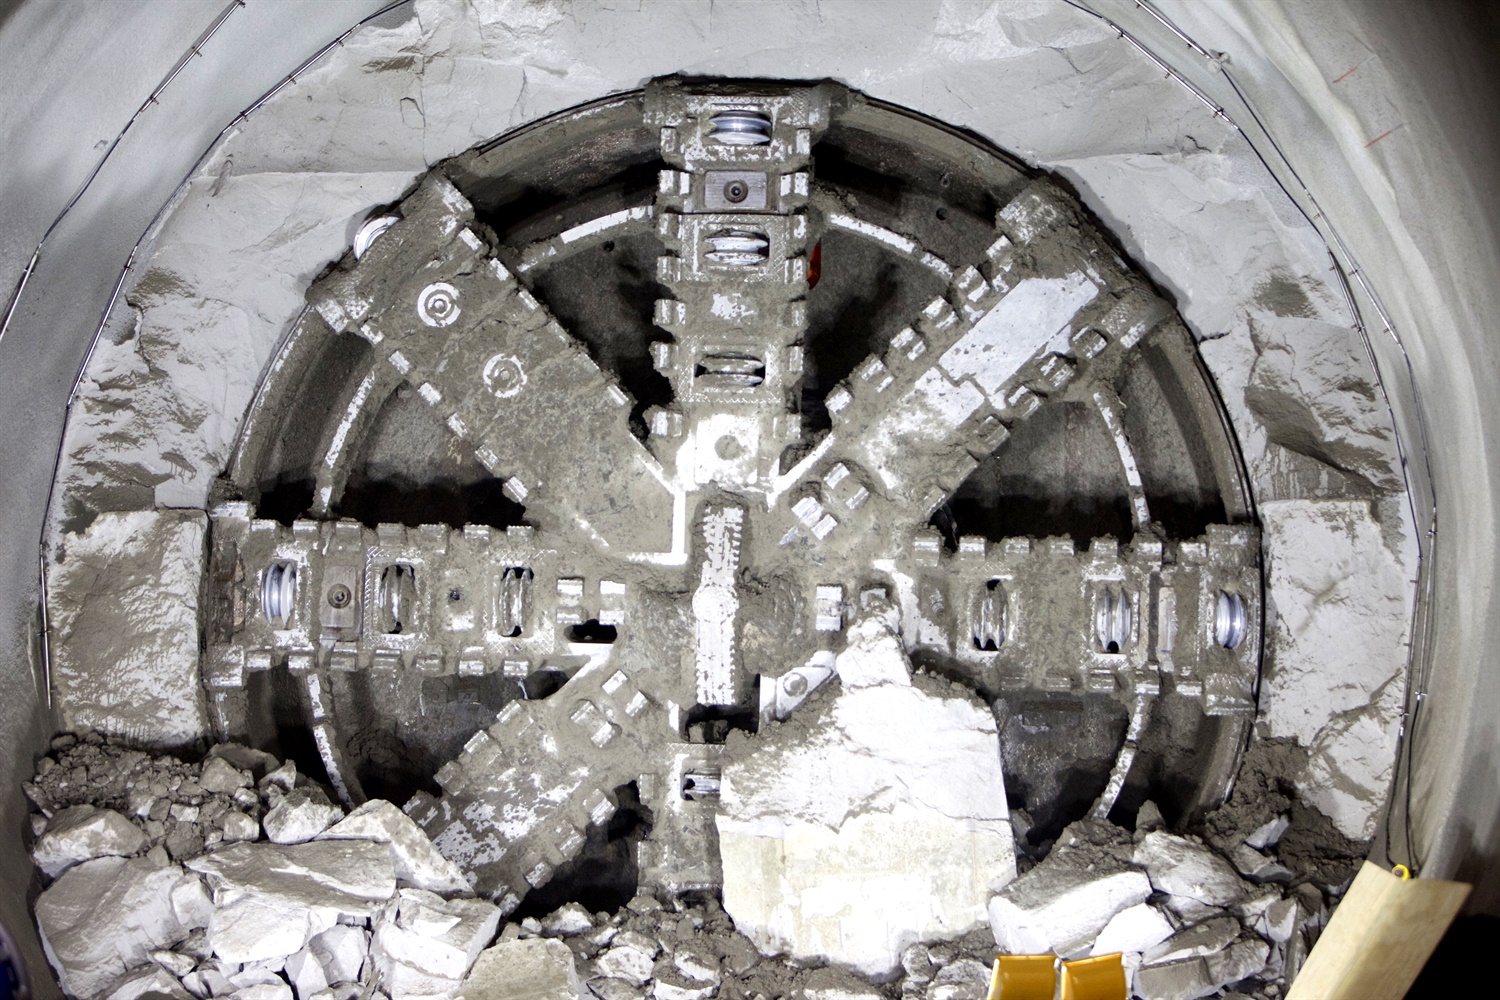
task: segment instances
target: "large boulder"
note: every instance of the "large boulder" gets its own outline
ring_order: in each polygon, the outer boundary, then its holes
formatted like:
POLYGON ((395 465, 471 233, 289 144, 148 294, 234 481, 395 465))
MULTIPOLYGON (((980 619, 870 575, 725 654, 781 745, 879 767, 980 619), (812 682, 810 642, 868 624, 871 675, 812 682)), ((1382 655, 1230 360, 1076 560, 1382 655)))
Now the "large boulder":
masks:
POLYGON ((571 1000, 586 995, 578 978, 573 952, 562 941, 537 938, 498 943, 481 953, 463 984, 461 996, 468 1000, 571 1000))
POLYGON ((33 863, 49 877, 55 878, 74 865, 95 858, 107 856, 129 856, 143 851, 148 845, 148 838, 140 828, 118 812, 85 804, 69 807, 56 813, 32 850, 33 863))
POLYGON ((721 810, 717 823, 724 876, 724 904, 738 928, 766 954, 786 953, 799 960, 837 963, 876 977, 898 971, 902 950, 917 941, 956 938, 983 925, 989 895, 1015 875, 1014 844, 1005 795, 996 724, 990 710, 953 686, 925 679, 914 686, 900 646, 876 628, 852 636, 850 653, 840 655, 840 669, 849 669, 851 683, 832 696, 824 689, 787 722, 761 730, 754 742, 734 747, 722 776, 721 810))
POLYGON ((207 876, 214 892, 215 909, 208 927, 209 944, 221 961, 247 963, 293 955, 305 948, 314 936, 332 928, 340 919, 366 921, 397 892, 390 852, 381 844, 364 841, 319 841, 295 845, 237 844, 189 862, 188 867, 207 876))
POLYGON ((66 994, 89 998, 109 987, 127 970, 148 962, 151 951, 170 947, 188 934, 175 915, 170 895, 183 873, 177 865, 159 865, 150 858, 102 857, 73 866, 36 900, 35 911, 43 946, 66 994))
POLYGON ((442 856, 415 822, 389 801, 374 799, 364 803, 330 828, 318 835, 319 839, 364 839, 388 844, 397 879, 402 884, 440 894, 468 893, 470 887, 461 870, 452 862, 442 856))
POLYGON ((446 998, 455 996, 479 955, 494 938, 500 919, 500 910, 488 901, 473 899, 446 900, 436 894, 419 889, 403 888, 375 926, 371 953, 384 985, 391 995, 416 1000, 423 998, 446 998))

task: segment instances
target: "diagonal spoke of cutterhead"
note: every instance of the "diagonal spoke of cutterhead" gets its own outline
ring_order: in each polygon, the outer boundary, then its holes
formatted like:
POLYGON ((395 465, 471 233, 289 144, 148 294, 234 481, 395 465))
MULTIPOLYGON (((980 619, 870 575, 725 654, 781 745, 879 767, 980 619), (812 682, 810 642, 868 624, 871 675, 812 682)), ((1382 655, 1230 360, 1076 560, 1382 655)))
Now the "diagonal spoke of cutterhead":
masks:
POLYGON ((361 335, 440 414, 451 431, 470 443, 478 460, 505 483, 506 494, 530 507, 541 526, 582 531, 604 550, 620 556, 662 556, 674 548, 674 497, 655 460, 629 431, 630 397, 610 379, 499 261, 473 229, 473 208, 450 183, 434 174, 400 208, 402 219, 370 246, 362 258, 331 273, 313 286, 308 299, 332 328, 361 335))

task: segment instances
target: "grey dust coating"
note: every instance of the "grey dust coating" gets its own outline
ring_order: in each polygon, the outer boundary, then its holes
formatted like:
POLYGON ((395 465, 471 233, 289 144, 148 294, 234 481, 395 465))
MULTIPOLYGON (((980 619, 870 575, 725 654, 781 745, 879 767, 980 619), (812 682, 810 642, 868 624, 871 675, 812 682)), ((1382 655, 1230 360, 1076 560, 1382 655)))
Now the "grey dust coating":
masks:
POLYGON ((1047 721, 1005 728, 1007 790, 1045 838, 1081 815, 1131 811, 1149 796, 1182 818, 1221 802, 1256 706, 1261 634, 1260 544, 1237 451, 1192 341, 1173 309, 1116 251, 1070 194, 962 135, 833 85, 667 81, 526 128, 439 166, 398 204, 374 211, 349 252, 310 287, 307 310, 267 369, 212 517, 205 671, 216 738, 264 743, 304 726, 334 788, 348 801, 399 794, 437 846, 508 913, 586 851, 624 806, 654 820, 627 866, 645 887, 679 893, 718 887, 714 810, 730 732, 776 724, 835 673, 851 625, 894 609, 911 664, 970 686, 1004 716, 1047 721), (1109 744, 1093 769, 1058 757, 1047 731, 1095 719, 1109 744))

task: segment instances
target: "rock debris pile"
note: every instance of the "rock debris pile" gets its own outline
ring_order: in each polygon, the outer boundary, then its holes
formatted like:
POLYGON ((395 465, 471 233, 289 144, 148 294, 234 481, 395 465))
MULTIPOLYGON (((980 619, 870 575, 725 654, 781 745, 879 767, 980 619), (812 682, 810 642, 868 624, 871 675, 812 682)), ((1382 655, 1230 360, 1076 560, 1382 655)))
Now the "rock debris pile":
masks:
MULTIPOLYGON (((989 898, 988 925, 953 940, 913 944, 900 951, 899 967, 871 978, 855 969, 765 955, 712 897, 664 903, 644 892, 612 915, 569 903, 546 916, 504 923, 495 905, 474 897, 466 880, 399 808, 374 799, 347 813, 290 762, 235 744, 216 746, 200 764, 140 752, 91 734, 60 736, 25 789, 35 805, 33 858, 47 885, 34 906, 46 949, 63 988, 71 997, 131 1000, 149 995, 188 1000, 362 1000, 415 998, 645 1000, 984 1000, 995 953, 1053 953, 1065 958, 1120 952, 1136 996, 1158 1000, 1238 995, 1277 1000, 1325 923, 1349 866, 1295 852, 1286 866, 1274 855, 1279 840, 1295 841, 1286 812, 1247 828, 1256 806, 1233 802, 1206 826, 1213 844, 1167 832, 1154 805, 1142 807, 1134 834, 1102 820, 1084 820, 1069 826, 1047 856, 989 898)), ((870 885, 853 880, 848 906, 857 907, 870 885)), ((1287 804, 1259 789, 1259 812, 1287 804)), ((770 950, 795 951, 797 942, 759 942, 770 950)))

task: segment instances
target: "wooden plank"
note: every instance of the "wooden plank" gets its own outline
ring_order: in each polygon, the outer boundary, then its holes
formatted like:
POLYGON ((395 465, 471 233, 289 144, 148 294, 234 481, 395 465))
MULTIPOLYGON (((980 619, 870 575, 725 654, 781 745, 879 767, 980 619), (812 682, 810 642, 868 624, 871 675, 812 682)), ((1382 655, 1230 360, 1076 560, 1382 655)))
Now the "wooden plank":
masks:
POLYGON ((1366 860, 1286 995, 1286 1000, 1402 1000, 1473 887, 1465 883, 1423 879, 1405 881, 1366 860))

